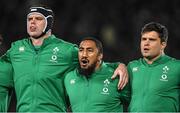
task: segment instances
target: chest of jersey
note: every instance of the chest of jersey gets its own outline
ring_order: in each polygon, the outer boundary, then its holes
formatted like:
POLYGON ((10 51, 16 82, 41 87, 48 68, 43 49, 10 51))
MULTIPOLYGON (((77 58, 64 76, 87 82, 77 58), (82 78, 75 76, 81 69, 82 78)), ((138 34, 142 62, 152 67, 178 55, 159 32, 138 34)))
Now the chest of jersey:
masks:
MULTIPOLYGON (((69 96, 73 111, 85 112, 86 111, 109 111, 121 111, 122 109, 120 98, 120 94, 117 88, 118 79, 113 81, 110 77, 97 77, 90 79, 76 77, 72 78, 72 76, 70 80, 69 78, 67 83, 66 81, 66 88, 69 96)), ((104 75, 97 75, 100 76, 106 76, 104 75)))
POLYGON ((156 92, 163 92, 167 91, 172 88, 172 89, 176 87, 173 86, 179 86, 180 82, 180 73, 178 69, 175 65, 169 64, 162 64, 158 66, 149 67, 145 67, 147 66, 142 65, 138 67, 133 67, 132 70, 133 75, 132 78, 132 85, 134 92, 140 93, 137 91, 140 90, 150 91, 151 93, 156 92))
POLYGON ((30 78, 34 75, 36 75, 37 79, 54 76, 54 77, 59 75, 63 74, 66 69, 70 67, 71 61, 67 60, 69 59, 69 56, 61 50, 62 49, 56 46, 50 45, 46 47, 38 50, 39 51, 36 51, 29 47, 23 46, 19 46, 19 48, 17 48, 16 53, 15 53, 11 55, 12 63, 14 68, 15 76, 15 80, 20 78, 21 77, 26 76, 30 76, 30 78))

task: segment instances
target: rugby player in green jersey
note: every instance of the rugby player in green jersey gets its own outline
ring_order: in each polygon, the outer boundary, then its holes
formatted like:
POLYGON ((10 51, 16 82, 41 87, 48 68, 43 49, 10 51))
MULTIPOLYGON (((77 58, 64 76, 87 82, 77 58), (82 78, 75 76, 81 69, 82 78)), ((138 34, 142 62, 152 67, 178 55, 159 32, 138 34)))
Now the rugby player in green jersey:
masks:
POLYGON ((10 92, 9 91, 13 86, 13 81, 12 77, 13 71, 11 64, 5 61, 1 60, 0 63, 0 67, 1 65, 0 70, 0 82, 1 80, 0 85, 0 112, 6 112, 8 110, 8 106, 10 101, 9 94, 10 92))
POLYGON ((118 83, 118 79, 112 80, 111 79, 111 75, 113 74, 114 70, 113 68, 105 64, 102 59, 103 57, 103 48, 101 42, 92 36, 86 36, 81 42, 79 46, 78 59, 79 57, 79 67, 68 73, 65 77, 65 87, 69 98, 72 111, 73 112, 123 112, 123 105, 127 104, 130 100, 130 91, 128 87, 127 85, 123 90, 119 91, 116 87, 118 83))
POLYGON ((128 69, 130 77, 131 88, 132 90, 131 95, 132 93, 132 98, 130 103, 129 110, 131 112, 177 112, 179 111, 180 97, 180 60, 176 60, 176 59, 169 56, 165 55, 164 50, 167 44, 168 35, 168 31, 166 27, 160 24, 155 22, 152 22, 147 24, 142 28, 141 35, 141 52, 143 57, 138 60, 131 61, 128 65, 128 69))

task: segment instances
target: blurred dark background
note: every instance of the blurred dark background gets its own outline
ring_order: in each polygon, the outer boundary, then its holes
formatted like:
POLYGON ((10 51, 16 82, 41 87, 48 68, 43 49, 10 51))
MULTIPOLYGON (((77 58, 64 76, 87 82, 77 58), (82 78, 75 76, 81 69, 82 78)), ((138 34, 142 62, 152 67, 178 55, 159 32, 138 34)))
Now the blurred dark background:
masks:
MULTIPOLYGON (((153 21, 158 22, 164 25, 168 28, 169 32, 168 46, 166 49, 166 53, 171 56, 180 59, 180 53, 178 52, 180 47, 179 40, 180 42, 180 0, 120 0, 0 0, 0 38, 3 42, 0 48, 2 53, 10 47, 11 42, 24 38, 28 36, 26 32, 26 12, 28 7, 35 4, 46 4, 54 10, 55 16, 55 20, 53 30, 53 34, 67 41, 78 44, 80 40, 80 36, 83 34, 93 34, 98 35, 104 46, 104 60, 109 61, 118 61, 123 62, 127 64, 130 60, 136 59, 140 57, 139 42, 140 44, 140 32, 143 25, 149 22, 153 21)), ((12 112, 14 109, 12 104, 10 108, 12 112)))

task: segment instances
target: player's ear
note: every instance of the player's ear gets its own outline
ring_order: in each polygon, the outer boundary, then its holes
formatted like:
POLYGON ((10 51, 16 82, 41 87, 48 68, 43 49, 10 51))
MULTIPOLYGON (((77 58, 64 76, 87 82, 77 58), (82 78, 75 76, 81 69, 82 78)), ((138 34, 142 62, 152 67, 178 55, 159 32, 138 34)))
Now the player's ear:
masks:
POLYGON ((161 50, 164 50, 166 48, 167 44, 166 42, 162 42, 161 45, 161 50))
POLYGON ((98 61, 102 61, 103 55, 101 52, 98 57, 98 61))

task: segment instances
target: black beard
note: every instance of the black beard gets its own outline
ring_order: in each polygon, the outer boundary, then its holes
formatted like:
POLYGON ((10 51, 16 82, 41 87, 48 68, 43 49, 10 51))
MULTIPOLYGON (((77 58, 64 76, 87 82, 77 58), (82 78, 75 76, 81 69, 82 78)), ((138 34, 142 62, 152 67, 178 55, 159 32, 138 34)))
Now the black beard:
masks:
POLYGON ((91 74, 94 72, 96 65, 96 63, 94 63, 87 68, 88 69, 81 68, 80 64, 79 63, 78 71, 81 75, 86 76, 88 78, 90 78, 91 74))

